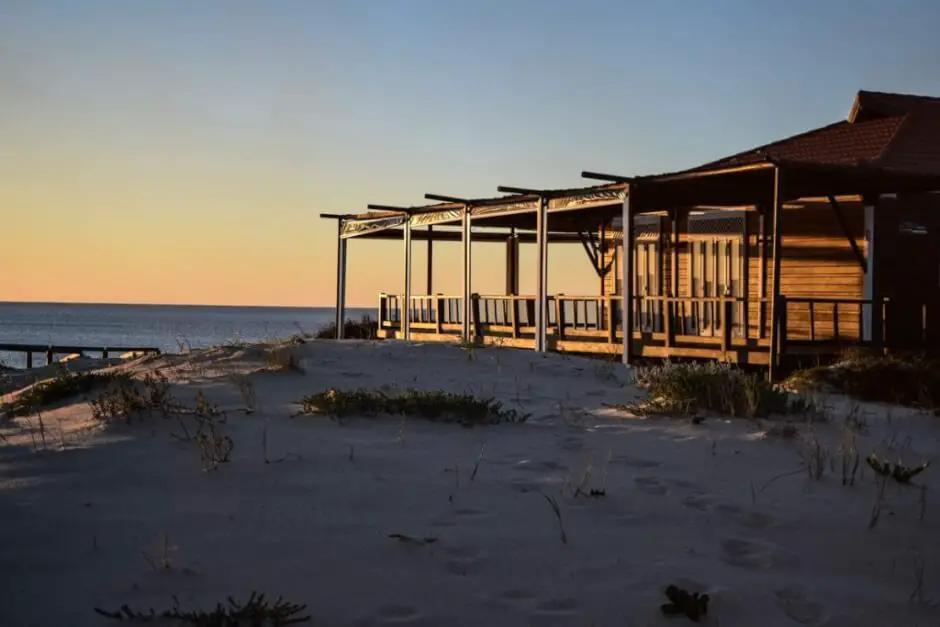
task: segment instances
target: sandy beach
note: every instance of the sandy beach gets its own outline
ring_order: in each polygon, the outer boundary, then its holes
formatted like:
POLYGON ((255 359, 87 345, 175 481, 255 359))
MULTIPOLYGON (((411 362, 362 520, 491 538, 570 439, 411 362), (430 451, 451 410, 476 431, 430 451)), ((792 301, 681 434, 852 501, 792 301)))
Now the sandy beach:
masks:
POLYGON ((829 423, 799 424, 796 437, 781 437, 776 423, 709 416, 698 425, 686 418, 639 418, 610 407, 644 398, 623 366, 562 355, 493 348, 467 352, 455 346, 323 341, 296 346, 304 373, 266 371, 266 346, 231 346, 179 356, 148 357, 114 367, 141 377, 158 371, 169 379, 175 399, 192 406, 199 392, 226 415, 221 428, 233 444, 230 461, 206 472, 194 442, 180 439, 180 421, 158 416, 101 424, 81 398, 43 411, 44 445, 34 416, 0 423, 0 568, 4 601, 0 605, 0 626, 112 625, 93 608, 156 608, 210 608, 230 596, 244 599, 252 590, 306 605, 313 625, 515 626, 532 625, 612 626, 693 624, 686 618, 664 616, 660 609, 667 584, 711 596, 706 625, 935 626, 940 620, 940 511, 937 503, 940 418, 897 407, 859 405, 834 395, 821 399, 831 410, 829 423), (468 428, 396 416, 331 419, 321 415, 298 415, 300 397, 332 388, 448 390, 495 398, 532 416, 524 423, 468 428), (880 482, 863 460, 872 451, 891 459, 933 464, 909 486, 887 482, 877 524, 870 524, 880 482), (842 458, 850 438, 863 458, 854 486, 842 485, 842 458), (248 414, 232 376, 246 375, 256 395, 255 412, 248 414), (806 466, 821 462, 818 479, 806 466))

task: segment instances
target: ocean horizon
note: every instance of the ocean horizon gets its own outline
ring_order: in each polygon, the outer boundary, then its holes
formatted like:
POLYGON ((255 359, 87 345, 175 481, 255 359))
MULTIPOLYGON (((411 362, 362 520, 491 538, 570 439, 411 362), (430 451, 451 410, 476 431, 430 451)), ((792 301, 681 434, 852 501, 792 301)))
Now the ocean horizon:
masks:
MULTIPOLYGON (((251 342, 285 339, 299 333, 313 333, 334 321, 335 307, 297 307, 242 305, 119 304, 103 303, 0 302, 0 344, 22 344, 127 347, 153 347, 165 352, 178 352, 182 349, 203 348, 234 342, 251 342)), ((0 364, 15 368, 26 367, 26 354, 0 351, 0 364)), ((347 318, 357 318, 367 314, 375 316, 375 308, 347 308, 347 318)))

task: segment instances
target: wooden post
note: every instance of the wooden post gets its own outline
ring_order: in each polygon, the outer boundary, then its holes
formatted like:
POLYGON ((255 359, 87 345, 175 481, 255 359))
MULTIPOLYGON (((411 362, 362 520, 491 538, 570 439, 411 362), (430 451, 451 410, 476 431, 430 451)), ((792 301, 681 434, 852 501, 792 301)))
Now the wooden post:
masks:
POLYGON ((433 293, 433 225, 428 225, 427 230, 428 235, 427 244, 427 257, 426 280, 426 295, 432 295, 433 293))
POLYGON ((483 334, 483 325, 480 314, 480 295, 475 293, 471 295, 471 304, 472 302, 471 312, 473 324, 473 337, 475 342, 482 340, 483 334))
POLYGON ((841 336, 839 320, 839 313, 838 302, 833 302, 833 332, 835 341, 837 345, 841 345, 841 336))
POLYGON ((510 302, 511 309, 510 310, 511 316, 512 336, 515 340, 520 336, 519 306, 519 299, 513 296, 510 302))
POLYGON ((810 300, 808 304, 809 308, 809 315, 810 337, 810 341, 815 341, 816 337, 815 328, 815 312, 814 301, 810 300))
POLYGON ((780 295, 778 298, 780 310, 779 315, 778 331, 779 333, 779 356, 782 358, 787 352, 788 328, 788 302, 786 296, 780 295))
POLYGON ((506 242, 506 280, 505 293, 508 295, 518 295, 519 265, 519 239, 515 232, 515 228, 511 228, 511 233, 506 242))
POLYGON ((724 298, 721 302, 721 348, 724 359, 727 359, 727 355, 731 348, 732 331, 733 307, 734 300, 724 298))
POLYGON ((629 366, 632 362, 632 344, 634 313, 633 309, 634 303, 633 295, 634 279, 634 251, 633 216, 631 210, 631 193, 634 188, 627 183, 622 207, 623 239, 622 274, 622 299, 623 363, 629 366))
POLYGON ((664 297, 663 303, 664 315, 664 321, 665 343, 666 347, 672 347, 674 343, 674 338, 675 334, 673 326, 673 310, 674 304, 672 301, 672 297, 664 297))
POLYGON ((33 355, 32 351, 27 351, 26 354, 26 368, 30 370, 33 366, 33 355))
POLYGON ((107 347, 103 347, 102 352, 102 359, 108 359, 109 355, 109 352, 107 347))
POLYGON ((564 340, 565 329, 565 325, 564 302, 563 304, 562 294, 559 294, 554 297, 557 332, 557 340, 564 340))
POLYGON ((462 336, 465 341, 471 342, 471 309, 472 269, 471 240, 471 209, 469 205, 465 205, 463 210, 462 225, 463 263, 462 308, 462 336))
POLYGON ((385 323, 388 319, 388 296, 384 293, 380 293, 379 300, 378 316, 377 325, 379 329, 383 328, 385 323))
POLYGON ((743 302, 742 317, 743 337, 746 341, 749 336, 749 326, 750 316, 749 312, 750 302, 750 283, 749 279, 750 271, 750 232, 749 223, 751 212, 745 211, 742 231, 743 249, 741 289, 744 296, 743 302))
MULTIPOLYGON (((782 209, 781 171, 779 167, 775 167, 773 171, 773 267, 771 301, 771 321, 770 354, 768 374, 770 380, 774 381, 778 373, 781 344, 780 338, 786 336, 786 328, 781 329, 779 324, 781 287, 782 237, 781 221, 782 209)), ((782 303, 784 310, 786 303, 782 303)))
POLYGON ((760 264, 759 269, 758 311, 759 339, 765 338, 767 284, 766 277, 767 261, 767 223, 765 213, 766 207, 760 207, 758 243, 760 264))
POLYGON ((607 295, 605 298, 605 302, 607 325, 607 340, 610 345, 614 345, 616 342, 616 330, 615 309, 614 304, 616 296, 612 295, 607 295))
POLYGON ((537 216, 538 271, 537 291, 535 307, 536 329, 536 351, 541 352, 546 352, 547 346, 548 311, 547 307, 548 289, 548 233, 547 226, 549 202, 549 198, 540 198, 537 216))
POLYGON ((442 329, 444 314, 444 298, 439 294, 434 297, 435 301, 435 310, 436 334, 442 334, 443 328, 442 329))
POLYGON ((46 352, 46 361, 47 365, 51 365, 52 364, 54 359, 54 355, 53 351, 50 347, 46 352))
POLYGON ((336 307, 335 315, 336 335, 336 339, 343 339, 345 328, 345 308, 346 286, 346 272, 347 240, 343 238, 344 220, 338 220, 337 259, 336 307))
POLYGON ((412 312, 411 307, 412 285, 412 253, 411 228, 410 219, 405 220, 403 230, 404 238, 404 261, 405 269, 404 292, 403 301, 400 307, 403 335, 403 339, 407 341, 411 339, 411 316, 412 312))

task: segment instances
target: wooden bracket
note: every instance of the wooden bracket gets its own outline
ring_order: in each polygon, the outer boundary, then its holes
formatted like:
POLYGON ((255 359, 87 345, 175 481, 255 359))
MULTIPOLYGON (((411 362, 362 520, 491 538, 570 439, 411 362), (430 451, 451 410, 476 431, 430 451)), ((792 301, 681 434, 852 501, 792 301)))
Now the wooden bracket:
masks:
POLYGON ((843 232, 864 273, 867 273, 867 261, 863 252, 855 239, 851 233, 840 205, 834 196, 829 196, 828 199, 843 232))
POLYGON ((604 265, 603 252, 600 243, 593 232, 587 231, 582 231, 578 233, 581 242, 587 254, 598 277, 603 278, 607 276, 612 268, 613 260, 604 265))

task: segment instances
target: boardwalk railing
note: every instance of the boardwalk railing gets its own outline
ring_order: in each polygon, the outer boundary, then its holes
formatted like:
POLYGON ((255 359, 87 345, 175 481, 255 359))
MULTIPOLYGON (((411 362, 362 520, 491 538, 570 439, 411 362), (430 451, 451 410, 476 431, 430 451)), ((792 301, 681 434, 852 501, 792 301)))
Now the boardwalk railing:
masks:
POLYGON ((25 353, 26 357, 26 368, 33 368, 34 354, 44 355, 46 365, 53 364, 57 356, 65 356, 69 357, 74 355, 83 356, 93 352, 99 354, 106 359, 113 355, 123 356, 139 354, 158 354, 162 351, 153 347, 87 346, 28 344, 9 343, 0 343, 0 352, 25 353))

